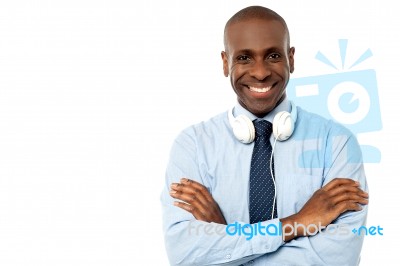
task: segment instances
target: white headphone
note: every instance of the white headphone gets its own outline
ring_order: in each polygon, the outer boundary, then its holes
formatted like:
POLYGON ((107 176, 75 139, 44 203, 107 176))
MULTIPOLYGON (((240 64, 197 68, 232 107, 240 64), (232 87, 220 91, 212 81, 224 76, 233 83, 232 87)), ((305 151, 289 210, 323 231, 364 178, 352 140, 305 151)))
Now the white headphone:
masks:
MULTIPOLYGON (((278 113, 274 116, 273 123, 273 134, 276 140, 283 141, 287 140, 291 136, 293 132, 295 127, 295 123, 297 119, 297 109, 295 105, 292 101, 289 101, 291 105, 291 113, 286 111, 282 111, 278 113)), ((247 144, 253 142, 255 138, 255 129, 253 123, 250 118, 244 115, 240 115, 237 117, 233 117, 233 108, 228 111, 228 116, 229 122, 233 130, 235 137, 241 142, 247 144)))

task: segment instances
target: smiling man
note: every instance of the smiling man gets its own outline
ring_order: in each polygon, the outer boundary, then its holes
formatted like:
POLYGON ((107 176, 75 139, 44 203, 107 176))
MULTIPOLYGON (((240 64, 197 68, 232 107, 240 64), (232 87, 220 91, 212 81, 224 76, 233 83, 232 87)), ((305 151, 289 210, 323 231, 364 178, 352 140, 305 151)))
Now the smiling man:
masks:
POLYGON ((170 263, 176 265, 357 265, 364 237, 352 233, 350 229, 362 227, 366 220, 368 199, 367 186, 359 146, 353 135, 340 125, 297 107, 287 99, 285 91, 290 75, 294 70, 294 48, 290 46, 289 31, 283 18, 273 11, 264 7, 252 6, 239 11, 227 22, 224 33, 225 51, 221 52, 224 75, 228 77, 239 102, 233 109, 184 130, 176 139, 172 148, 166 174, 166 184, 161 196, 166 247, 170 263))

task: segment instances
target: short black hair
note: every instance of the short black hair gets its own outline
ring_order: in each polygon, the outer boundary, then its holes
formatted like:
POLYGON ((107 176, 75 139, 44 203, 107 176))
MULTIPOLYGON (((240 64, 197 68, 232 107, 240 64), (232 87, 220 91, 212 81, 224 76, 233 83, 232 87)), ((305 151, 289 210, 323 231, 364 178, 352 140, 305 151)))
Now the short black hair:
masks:
POLYGON ((227 40, 226 36, 228 27, 233 24, 251 19, 256 19, 275 20, 280 22, 284 27, 287 33, 288 39, 288 49, 290 46, 290 38, 289 31, 287 25, 285 21, 279 14, 272 10, 268 8, 261 6, 251 6, 244 8, 239 11, 232 16, 227 22, 224 29, 224 46, 227 51, 227 40))

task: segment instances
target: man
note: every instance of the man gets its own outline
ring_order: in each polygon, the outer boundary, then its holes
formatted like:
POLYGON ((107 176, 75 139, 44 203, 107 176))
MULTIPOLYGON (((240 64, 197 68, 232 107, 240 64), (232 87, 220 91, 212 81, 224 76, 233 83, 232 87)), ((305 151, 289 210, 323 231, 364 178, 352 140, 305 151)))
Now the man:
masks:
POLYGON ((238 104, 233 108, 232 118, 226 113, 220 114, 207 121, 187 128, 175 139, 166 173, 166 184, 161 196, 163 211, 165 239, 168 255, 171 265, 358 265, 363 236, 350 231, 364 225, 366 220, 368 199, 366 179, 361 161, 361 153, 356 140, 344 127, 298 108, 288 101, 285 91, 290 75, 294 70, 294 47, 290 47, 289 31, 283 18, 272 10, 256 5, 239 11, 226 24, 224 34, 225 51, 221 52, 224 75, 229 76, 233 90, 237 94, 238 104), (286 140, 280 138, 281 133, 263 136, 259 133, 260 127, 271 128, 277 126, 273 119, 282 113, 294 121, 286 140), (249 130, 255 124, 255 141, 244 144, 238 140, 234 119, 241 116, 250 118, 249 130), (264 155, 259 157, 258 150, 264 155))

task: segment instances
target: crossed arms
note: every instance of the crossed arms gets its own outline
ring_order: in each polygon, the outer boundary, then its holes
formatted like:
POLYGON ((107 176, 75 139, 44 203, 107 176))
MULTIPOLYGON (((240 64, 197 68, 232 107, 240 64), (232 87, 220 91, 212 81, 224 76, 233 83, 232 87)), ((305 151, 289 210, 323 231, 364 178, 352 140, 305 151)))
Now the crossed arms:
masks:
MULTIPOLYGON (((336 178, 320 189, 316 191, 299 212, 288 217, 280 219, 283 228, 289 230, 290 226, 294 227, 294 223, 301 224, 307 228, 310 225, 321 225, 326 227, 341 214, 347 211, 359 211, 362 209, 360 204, 368 204, 368 193, 359 188, 359 182, 351 179, 343 178, 336 178)), ((181 201, 175 201, 174 205, 192 214, 196 220, 202 221, 210 223, 227 224, 217 203, 203 185, 195 181, 186 178, 182 178, 180 183, 172 183, 170 193, 171 197, 181 201)), ((290 234, 284 234, 284 241, 287 242, 297 237, 308 236, 308 233, 316 233, 304 231, 299 226, 299 230, 290 234)))
MULTIPOLYGON (((346 224, 353 227, 364 225, 367 211, 368 197, 362 164, 353 169, 344 165, 339 165, 328 175, 332 176, 320 188, 316 190, 299 210, 281 218, 262 222, 263 226, 273 225, 280 226, 284 231, 281 237, 261 237, 246 241, 245 236, 235 237, 224 235, 208 236, 204 234, 188 234, 188 228, 212 225, 218 225, 225 226, 233 221, 232 214, 228 220, 224 216, 217 199, 210 190, 210 184, 200 175, 192 136, 184 135, 174 145, 173 150, 179 153, 179 157, 172 156, 167 172, 166 184, 161 197, 164 215, 164 229, 167 252, 171 265, 239 265, 258 258, 273 265, 288 265, 299 264, 299 256, 304 257, 304 261, 319 265, 353 265, 357 264, 363 240, 362 236, 356 236, 351 234, 343 236, 333 236, 307 231, 302 231, 302 226, 295 232, 291 232, 288 225, 301 224, 307 226, 312 224, 326 226, 332 224, 346 224), (339 175, 343 172, 353 179, 343 178, 332 178, 339 175)), ((239 219, 238 223, 245 223, 239 219)))

